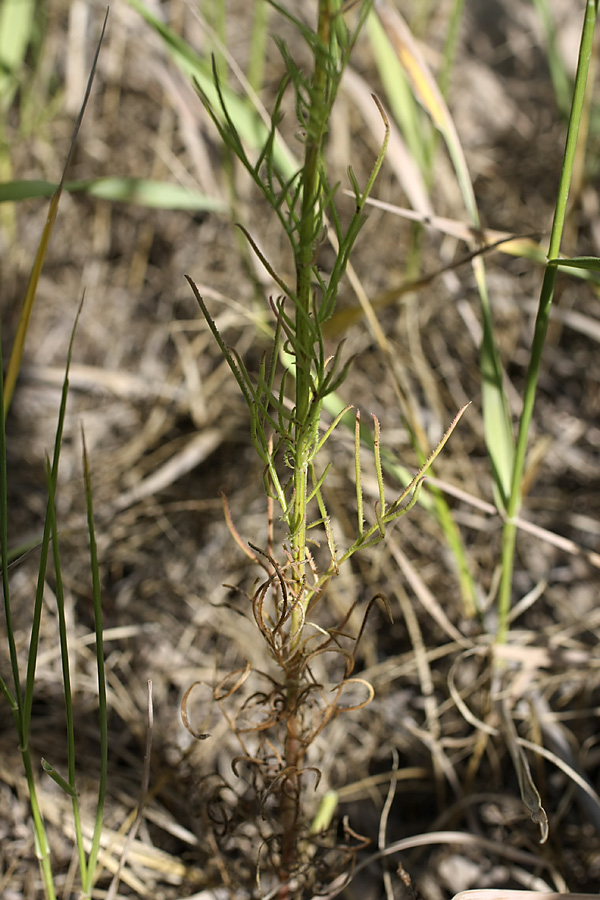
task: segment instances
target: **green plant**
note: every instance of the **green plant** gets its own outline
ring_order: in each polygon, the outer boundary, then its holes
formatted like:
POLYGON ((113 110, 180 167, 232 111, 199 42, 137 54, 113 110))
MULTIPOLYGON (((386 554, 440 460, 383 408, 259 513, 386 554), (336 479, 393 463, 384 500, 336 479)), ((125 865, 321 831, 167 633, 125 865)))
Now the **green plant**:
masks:
MULTIPOLYGON (((576 75, 566 140, 561 177, 557 192, 557 198, 553 222, 531 349, 515 451, 510 458, 510 489, 504 498, 506 519, 503 532, 502 551, 502 572, 498 601, 499 622, 497 638, 502 642, 506 640, 508 629, 508 619, 512 596, 514 558, 517 527, 516 520, 521 504, 526 454, 541 363, 559 264, 565 265, 565 261, 559 258, 562 237, 584 103, 598 8, 598 0, 587 0, 576 75)), ((588 260, 576 259, 567 262, 574 268, 600 269, 600 259, 588 260)))
POLYGON ((15 637, 9 568, 18 563, 22 551, 11 549, 9 538, 7 443, 6 417, 21 366, 26 338, 39 280, 58 210, 64 180, 92 84, 104 30, 101 36, 84 100, 60 183, 53 193, 48 216, 34 261, 5 378, 2 356, 0 351, 0 551, 6 634, 12 681, 0 674, 0 689, 11 710, 25 774, 33 822, 36 852, 41 869, 43 887, 47 900, 55 900, 57 893, 46 827, 40 806, 36 768, 30 742, 44 596, 50 553, 53 562, 66 723, 67 769, 66 777, 60 774, 48 759, 42 758, 40 767, 71 799, 81 891, 83 896, 91 898, 99 852, 107 781, 108 727, 99 568, 96 544, 89 462, 82 432, 84 481, 89 541, 98 688, 98 711, 100 738, 100 772, 94 829, 89 852, 85 850, 76 773, 75 728, 63 581, 56 508, 60 456, 69 388, 69 375, 73 346, 81 303, 71 333, 56 429, 52 462, 46 460, 46 484, 48 496, 41 540, 35 547, 40 557, 31 621, 25 677, 21 675, 21 663, 15 637))
MULTIPOLYGON (((393 504, 385 500, 379 421, 375 418, 372 444, 379 496, 373 524, 366 525, 361 477, 361 439, 360 412, 355 416, 356 538, 343 552, 336 549, 323 490, 331 464, 319 468, 321 451, 351 407, 343 407, 328 424, 324 424, 323 405, 342 387, 352 360, 343 361, 343 343, 328 358, 322 329, 335 311, 339 286, 364 219, 363 210, 384 158, 387 136, 363 189, 349 169, 355 209, 345 224, 337 205, 337 185, 329 184, 324 157, 324 145, 339 84, 358 35, 372 4, 361 3, 357 24, 351 31, 344 22, 344 6, 337 0, 320 0, 315 32, 274 2, 274 8, 291 21, 309 49, 314 64, 310 77, 304 74, 281 39, 277 41, 286 69, 274 106, 270 128, 255 160, 249 156, 228 103, 217 66, 213 65, 214 90, 210 96, 197 81, 198 92, 229 153, 241 163, 277 218, 287 238, 294 260, 295 281, 282 277, 261 249, 244 225, 239 226, 256 254, 283 294, 270 303, 274 321, 272 345, 255 375, 225 344, 195 283, 187 278, 205 318, 238 383, 250 413, 253 445, 264 465, 265 491, 286 531, 279 560, 272 549, 251 548, 254 560, 263 564, 268 576, 251 597, 254 619, 280 674, 272 693, 262 701, 271 712, 259 728, 265 737, 260 752, 246 758, 259 769, 263 807, 270 794, 278 796, 278 825, 271 838, 270 855, 279 880, 281 897, 299 896, 309 875, 302 870, 307 861, 303 793, 311 767, 305 762, 310 745, 329 721, 343 710, 362 707, 373 693, 369 685, 351 677, 360 630, 351 653, 339 644, 352 609, 335 628, 317 625, 316 614, 329 582, 355 553, 377 544, 384 537, 386 527, 415 505, 425 476, 465 409, 461 409, 443 438, 393 504), (303 134, 304 157, 299 169, 289 176, 276 165, 275 152, 281 105, 287 88, 294 92, 297 118, 303 134), (310 670, 315 657, 331 652, 346 655, 345 675, 334 692, 334 701, 326 701, 310 670), (316 261, 319 242, 327 238, 337 254, 329 278, 324 277, 316 261), (366 698, 356 704, 342 702, 347 687, 363 683, 366 698), (319 528, 324 534, 330 559, 323 565, 317 549, 319 528)), ((373 97, 387 130, 387 118, 378 100, 373 97)))
MULTIPOLYGON (((387 523, 416 503, 422 478, 448 437, 428 456, 417 439, 424 466, 399 499, 386 507, 377 419, 372 444, 380 496, 374 526, 364 530, 360 459, 361 427, 358 415, 355 424, 357 540, 341 554, 334 547, 323 490, 328 470, 319 471, 315 459, 339 423, 347 419, 348 410, 336 398, 347 373, 339 345, 329 361, 324 354, 323 330, 334 313, 338 288, 361 224, 361 214, 383 159, 385 144, 363 191, 349 171, 356 211, 344 228, 335 204, 336 188, 328 183, 323 161, 323 142, 339 80, 358 30, 348 37, 342 28, 342 5, 323 0, 319 5, 319 23, 315 33, 293 20, 310 49, 315 64, 310 82, 303 76, 284 43, 279 43, 305 138, 304 160, 298 172, 286 177, 273 161, 280 107, 288 83, 283 83, 276 101, 268 136, 258 144, 258 159, 250 159, 224 91, 216 65, 212 69, 217 98, 198 83, 198 90, 229 154, 240 161, 278 218, 291 246, 295 267, 295 282, 283 278, 244 226, 239 227, 284 296, 270 303, 275 320, 273 345, 255 377, 226 346, 196 286, 189 280, 199 305, 243 393, 251 415, 253 443, 265 467, 265 490, 277 505, 287 531, 283 561, 277 562, 271 550, 259 552, 269 576, 252 597, 255 620, 283 676, 275 691, 280 702, 269 725, 284 729, 279 768, 270 774, 265 791, 279 791, 280 846, 274 862, 284 889, 302 862, 301 812, 305 753, 317 733, 338 710, 331 704, 316 726, 305 727, 302 710, 310 663, 317 654, 340 651, 336 640, 347 620, 325 633, 310 633, 316 606, 339 567, 356 552, 381 540, 387 523), (318 526, 324 530, 332 562, 321 569, 308 551, 309 528, 318 526), (318 242, 328 237, 337 253, 330 279, 324 279, 315 263, 318 242), (323 408, 334 409, 334 419, 321 436, 320 425, 323 408), (293 377, 293 400, 288 402, 288 381, 293 377), (308 512, 311 502, 319 509, 312 521, 308 512), (278 361, 286 367, 278 378, 278 361)), ((524 394, 524 407, 515 444, 481 249, 470 239, 472 264, 481 302, 483 333, 480 361, 486 438, 498 509, 505 519, 496 641, 506 641, 512 592, 515 540, 524 473, 525 453, 557 266, 582 270, 598 268, 598 260, 559 260, 558 254, 584 94, 597 4, 588 1, 563 171, 524 394)), ((473 233, 480 231, 479 213, 463 150, 444 99, 403 22, 383 4, 377 10, 393 49, 406 68, 410 94, 421 101, 447 145, 473 233)), ((545 841, 548 823, 507 710, 499 716, 519 777, 522 795, 545 841)), ((405 99, 398 108, 415 155, 432 144, 419 133, 417 110, 405 99)), ((452 522, 440 497, 435 511, 448 537, 452 534, 452 522)), ((384 35, 373 21, 370 32, 383 48, 384 35)), ((350 653, 343 684, 349 683, 354 657, 350 653)), ((362 4, 358 29, 368 16, 368 4, 362 4)), ((419 162, 428 171, 430 158, 426 153, 419 162)), ((454 7, 454 29, 462 6, 454 7)), ((455 543, 455 554, 460 560, 461 544, 455 543)), ((293 18, 274 3, 280 13, 293 18)))
MULTIPOLYGON (((233 765, 243 771, 259 802, 244 820, 263 840, 257 854, 262 896, 299 896, 319 880, 316 847, 332 821, 335 795, 328 793, 312 823, 313 801, 309 792, 318 778, 319 760, 311 756, 316 740, 338 714, 365 706, 373 693, 369 682, 352 676, 357 647, 374 601, 367 603, 360 627, 351 628, 352 603, 332 625, 329 590, 342 564, 381 541, 387 528, 418 502, 435 519, 453 556, 466 619, 479 612, 482 635, 449 621, 448 633, 471 654, 509 639, 515 592, 514 557, 527 472, 526 453, 556 274, 559 270, 598 285, 599 260, 593 257, 559 258, 560 240, 575 145, 585 142, 576 125, 584 109, 583 86, 598 3, 588 1, 566 157, 550 248, 531 238, 482 229, 471 177, 445 96, 463 0, 453 1, 440 73, 434 78, 408 27, 394 14, 395 5, 322 0, 315 31, 266 0, 255 0, 248 72, 240 96, 234 79, 240 75, 228 54, 226 0, 205 4, 215 59, 212 65, 137 0, 131 1, 160 35, 173 58, 194 81, 217 130, 226 187, 236 211, 236 170, 240 165, 285 235, 293 262, 291 275, 276 263, 256 226, 240 225, 244 245, 257 255, 281 293, 271 301, 268 349, 255 367, 232 351, 213 320, 211 303, 190 279, 190 285, 217 344, 234 374, 250 413, 252 441, 263 466, 270 539, 259 548, 238 535, 225 500, 225 511, 238 544, 266 573, 247 600, 266 650, 261 671, 243 668, 214 686, 214 699, 222 706, 243 749, 233 765), (486 442, 498 520, 504 520, 497 626, 476 604, 485 589, 472 576, 472 558, 447 500, 447 487, 424 481, 449 433, 432 451, 418 410, 394 370, 393 355, 377 314, 411 293, 431 287, 444 272, 471 263, 480 297, 483 332, 480 360, 486 442), (337 309, 338 291, 348 273, 356 281, 350 262, 393 124, 399 125, 415 161, 427 203, 412 210, 389 209, 414 221, 403 279, 372 299, 360 293, 361 307, 337 309), (324 161, 333 106, 355 39, 364 23, 388 98, 372 102, 386 133, 370 174, 360 180, 349 172, 349 203, 340 187, 330 182, 324 161), (545 266, 542 294, 524 393, 525 402, 516 441, 501 360, 500 337, 487 287, 484 257, 495 248, 545 266), (416 475, 380 444, 380 423, 375 417, 371 427, 343 401, 350 364, 339 338, 360 317, 365 317, 396 383, 403 416, 420 468, 416 475), (354 534, 341 548, 328 493, 332 436, 347 427, 354 433, 354 534), (278 43, 287 73, 268 116, 259 103, 265 75, 265 39, 269 15, 288 18, 313 64, 308 76, 281 38, 278 43), (438 143, 450 159, 465 209, 452 220, 435 216, 428 200, 438 143), (422 275, 421 224, 466 243, 469 251, 450 265, 435 264, 422 275), (292 94, 301 129, 302 162, 290 151, 278 129, 292 94), (371 514, 363 490, 366 448, 379 500, 371 514), (316 259, 327 241, 335 248, 333 268, 325 276, 316 259), (383 474, 406 486, 390 504, 386 499, 383 474), (238 712, 229 715, 245 680, 255 688, 238 712), (327 680, 335 682, 331 694, 324 689, 327 680)), ((104 199, 173 208, 223 210, 224 205, 169 184, 116 177, 55 184, 13 181, 0 185, 0 202, 54 194, 49 221, 27 295, 26 316, 30 313, 61 190, 83 191, 104 199)), ((501 731, 516 768, 523 796, 545 838, 545 814, 527 766, 509 703, 495 702, 511 687, 502 649, 498 647, 480 722, 469 708, 450 674, 452 700, 479 736, 464 782, 473 778, 489 737, 501 731)), ((26 679, 17 666, 8 583, 4 583, 14 688, 2 683, 22 743, 47 894, 53 897, 52 872, 36 795, 36 777, 28 743, 40 608, 37 597, 26 679)), ((46 762, 45 769, 73 800, 76 823, 78 818, 62 590, 57 587, 68 730, 69 770, 65 779, 46 762)), ((558 104, 566 112, 569 87, 556 47, 545 0, 535 0, 546 30, 558 104)), ((42 556, 59 550, 54 503, 56 481, 54 464, 48 469, 48 508, 42 556)), ((6 379, 5 409, 11 400, 27 328, 25 317, 6 379)), ((90 858, 86 857, 76 825, 82 885, 91 891, 100 824, 90 858)), ((411 26, 424 31, 436 5, 421 3, 411 26)), ((4 580, 11 560, 5 510, 1 519, 4 580)), ((347 859, 340 852, 325 874, 348 870, 347 859)), ((183 698, 183 719, 193 734, 187 709, 194 684, 183 698)), ((421 840, 411 838, 379 852, 395 852, 421 840)), ((60 585, 60 559, 55 556, 56 584, 60 585)), ((93 559, 94 599, 99 571, 93 559)), ((102 711, 104 753, 107 712, 102 711)), ((6 475, 0 493, 6 499, 6 475)))

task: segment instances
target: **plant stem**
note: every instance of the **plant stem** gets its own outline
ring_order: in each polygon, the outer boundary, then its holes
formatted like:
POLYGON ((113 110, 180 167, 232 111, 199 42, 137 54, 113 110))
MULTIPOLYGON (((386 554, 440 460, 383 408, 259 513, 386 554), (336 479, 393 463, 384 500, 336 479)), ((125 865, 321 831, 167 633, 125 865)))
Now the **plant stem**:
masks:
MULTIPOLYGON (((529 432, 531 424, 542 356, 556 280, 557 266, 547 264, 542 285, 526 381, 523 408, 520 420, 512 477, 511 488, 502 539, 502 573, 499 591, 497 641, 502 643, 506 640, 508 628, 508 615, 510 610, 516 539, 516 519, 521 503, 521 489, 529 432)), ((582 113, 599 0, 587 0, 574 90, 561 175, 547 259, 555 259, 559 253, 582 113)))
POLYGON ((296 656, 304 621, 303 596, 305 583, 308 482, 309 465, 315 444, 315 421, 318 428, 320 408, 314 409, 313 363, 315 343, 319 336, 320 323, 313 307, 313 270, 316 246, 322 222, 322 204, 323 186, 321 178, 322 147, 328 121, 327 100, 331 70, 328 52, 331 42, 331 20, 336 8, 336 0, 319 0, 317 34, 306 130, 304 161, 302 171, 302 199, 298 229, 298 240, 295 257, 296 281, 295 314, 296 379, 295 394, 295 418, 293 426, 293 487, 292 512, 289 522, 293 568, 292 583, 294 593, 299 599, 291 618, 290 640, 288 650, 290 665, 285 674, 285 725, 284 752, 286 776, 281 787, 280 815, 281 829, 280 900, 289 900, 291 887, 285 883, 298 867, 298 814, 301 807, 300 796, 302 787, 300 769, 301 746, 297 713, 301 662, 296 656))
POLYGON ((50 860, 50 852, 45 827, 38 803, 36 787, 31 760, 31 755, 28 746, 22 750, 22 759, 26 777, 29 800, 32 814, 36 854, 40 865, 44 889, 47 900, 56 900, 56 894, 50 860))
MULTIPOLYGON (((306 561, 306 513, 308 486, 308 466, 313 433, 311 422, 312 385, 311 372, 315 340, 314 328, 312 279, 315 249, 322 217, 321 212, 322 185, 320 175, 322 145, 327 123, 325 108, 328 75, 325 51, 329 47, 333 0, 320 0, 317 33, 319 48, 315 54, 315 65, 312 82, 302 178, 303 191, 296 257, 296 292, 295 331, 297 344, 296 363, 296 394, 294 448, 294 483, 293 512, 290 537, 295 568, 294 578, 297 588, 301 589, 306 561)), ((292 633, 296 633, 299 622, 297 613, 293 620, 292 633)))

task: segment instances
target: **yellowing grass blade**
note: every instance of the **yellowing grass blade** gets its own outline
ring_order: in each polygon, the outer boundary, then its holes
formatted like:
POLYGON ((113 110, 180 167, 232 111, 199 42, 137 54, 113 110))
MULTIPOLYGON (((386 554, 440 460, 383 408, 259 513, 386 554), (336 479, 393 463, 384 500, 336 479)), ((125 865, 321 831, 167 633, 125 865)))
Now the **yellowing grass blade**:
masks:
POLYGON ((9 408, 20 368, 27 333, 40 277, 57 214, 66 175, 90 94, 100 50, 105 31, 108 14, 107 12, 91 69, 82 106, 74 128, 70 146, 59 184, 51 200, 47 219, 38 248, 28 283, 23 307, 13 345, 7 370, 4 386, 4 398, 5 416, 9 408))
POLYGON ((388 98, 390 109, 394 118, 400 126, 404 139, 422 174, 427 171, 428 163, 426 151, 427 143, 423 137, 423 118, 415 101, 415 96, 406 76, 405 69, 400 61, 380 20, 372 11, 367 20, 367 29, 373 50, 373 56, 388 98))
MULTIPOLYGON (((503 384, 502 368, 494 337, 494 331, 483 261, 480 256, 474 256, 472 265, 480 297, 483 323, 483 336, 480 354, 480 365, 482 377, 482 401, 486 443, 494 477, 497 500, 500 507, 505 508, 510 494, 514 459, 514 436, 503 384)), ((415 96, 429 115, 443 137, 454 168, 471 226, 479 230, 479 217, 473 188, 459 137, 446 103, 424 58, 406 23, 398 11, 385 0, 376 0, 375 10, 404 69, 415 96)), ((471 241, 471 249, 477 249, 479 241, 471 241)))
POLYGON ((428 66, 406 22, 397 10, 384 0, 378 0, 375 5, 375 10, 405 72, 415 97, 427 112, 445 140, 459 183, 464 202, 474 225, 478 225, 479 219, 475 198, 466 162, 458 134, 446 103, 428 66))

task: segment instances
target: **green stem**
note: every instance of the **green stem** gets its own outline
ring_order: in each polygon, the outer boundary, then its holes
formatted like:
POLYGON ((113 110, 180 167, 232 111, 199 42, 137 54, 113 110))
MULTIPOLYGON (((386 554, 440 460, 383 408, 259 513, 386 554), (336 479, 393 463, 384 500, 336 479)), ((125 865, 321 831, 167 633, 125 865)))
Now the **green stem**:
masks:
MULTIPOLYGON (((510 610, 516 539, 516 519, 521 503, 521 488, 525 463, 529 431, 531 424, 542 356, 554 292, 557 270, 556 265, 547 265, 542 285, 526 381, 523 408, 520 421, 502 544, 502 574, 499 591, 498 614, 499 618, 497 637, 498 642, 505 642, 508 629, 508 615, 510 610)), ((598 0, 587 0, 575 83, 562 169, 548 253, 548 259, 555 259, 559 254, 576 151, 594 35, 598 4, 598 0)))
MULTIPOLYGON (((294 494, 290 536, 293 558, 296 568, 294 579, 299 588, 302 582, 306 559, 306 515, 308 480, 308 468, 313 432, 310 424, 312 395, 311 371, 315 340, 313 310, 312 282, 315 248, 321 221, 321 203, 322 187, 320 175, 322 147, 327 121, 325 109, 328 80, 327 62, 324 53, 330 44, 331 18, 334 12, 332 0, 319 0, 318 33, 319 48, 315 55, 315 66, 313 75, 302 178, 303 191, 296 258, 296 292, 295 331, 297 351, 296 358, 296 393, 294 447, 294 494)), ((293 621, 292 633, 296 631, 297 621, 293 621)))
MULTIPOLYGON (((296 287, 294 328, 296 381, 295 386, 295 418, 293 428, 293 496, 289 527, 293 566, 292 583, 294 591, 300 595, 304 589, 307 556, 306 547, 307 511, 309 488, 308 471, 316 443, 315 421, 319 421, 319 409, 314 408, 315 402, 312 370, 316 344, 320 337, 320 325, 313 309, 313 271, 316 246, 322 222, 322 199, 324 186, 321 177, 322 147, 328 121, 327 99, 330 88, 331 66, 328 61, 333 39, 331 28, 338 0, 319 0, 317 35, 307 123, 304 162, 302 172, 302 198, 298 229, 298 241, 295 255, 296 287)), ((291 665, 286 671, 286 693, 284 754, 286 771, 290 773, 282 786, 280 808, 281 833, 280 900, 289 900, 290 889, 286 882, 298 865, 298 812, 301 807, 300 744, 297 736, 301 731, 297 718, 299 675, 298 660, 292 659, 301 640, 304 610, 297 608, 292 612, 289 651, 291 665)))
POLYGON ((50 860, 50 852, 45 828, 37 798, 36 786, 31 761, 31 756, 28 747, 22 751, 22 758, 25 771, 30 806, 32 814, 36 854, 40 865, 46 900, 56 900, 56 894, 50 860))

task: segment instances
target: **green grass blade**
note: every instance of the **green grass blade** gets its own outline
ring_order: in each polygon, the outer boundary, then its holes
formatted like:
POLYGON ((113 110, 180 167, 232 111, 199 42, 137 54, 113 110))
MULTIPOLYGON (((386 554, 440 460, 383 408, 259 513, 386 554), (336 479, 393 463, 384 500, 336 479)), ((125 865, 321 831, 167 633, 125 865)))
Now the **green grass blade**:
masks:
POLYGON ((2 565, 2 580, 8 647, 13 680, 14 694, 9 689, 4 680, 2 680, 2 691, 11 707, 19 735, 19 741, 23 746, 22 723, 22 696, 18 660, 10 599, 10 588, 8 576, 8 571, 11 559, 8 543, 8 487, 5 413, 3 400, 4 386, 2 351, 0 345, 0 550, 2 565))
POLYGON ((6 440, 3 367, 0 349, 0 553, 2 561, 2 578, 8 646, 14 685, 14 696, 10 691, 4 680, 0 680, 0 688, 10 705, 18 737, 27 785, 32 816, 36 855, 39 860, 44 887, 47 900, 55 900, 56 895, 50 860, 50 850, 46 832, 37 797, 36 785, 28 742, 28 725, 26 721, 26 700, 22 692, 11 607, 8 574, 9 567, 8 528, 6 440))
POLYGON ((40 277, 56 218, 67 171, 73 154, 76 141, 91 91, 99 54, 105 31, 108 13, 107 11, 89 77, 84 98, 73 132, 69 149, 59 184, 51 200, 48 215, 36 254, 26 291, 25 298, 7 369, 4 385, 4 406, 6 414, 10 405, 21 364, 28 329, 40 277))
POLYGON ((83 888, 90 893, 96 868, 103 822, 103 816, 108 774, 108 724, 102 622, 101 594, 98 555, 95 534, 93 504, 89 463, 84 436, 82 431, 84 476, 90 553, 90 569, 92 577, 92 588, 97 668, 100 738, 100 774, 94 831, 88 860, 87 885, 83 888))
POLYGON ((438 77, 439 88, 444 98, 447 93, 450 81, 451 74, 455 59, 459 36, 465 0, 453 0, 453 4, 449 19, 448 29, 446 35, 443 52, 442 61, 438 77))
POLYGON ((430 137, 424 133, 425 122, 416 102, 403 67, 400 63, 386 31, 374 11, 368 16, 366 28, 372 48, 373 56, 384 88, 391 113, 400 129, 412 156, 423 173, 428 171, 430 161, 425 153, 430 137))
POLYGON ((56 784, 69 796, 73 799, 76 800, 78 796, 77 792, 72 787, 66 779, 58 773, 48 761, 44 758, 42 758, 41 763, 43 769, 56 784))
POLYGON ((30 726, 39 643, 39 637, 41 625, 43 598, 51 534, 51 527, 50 518, 47 510, 44 527, 44 531, 40 553, 40 559, 30 634, 28 653, 28 658, 22 712, 22 743, 24 748, 28 748, 30 726))
POLYGON ((515 518, 521 505, 521 488, 529 434, 532 418, 542 357, 553 298, 558 266, 556 262, 559 256, 570 185, 574 166, 579 130, 584 104, 587 81, 592 52, 598 5, 598 0, 587 0, 570 116, 548 255, 553 262, 546 267, 540 295, 527 374, 522 414, 520 420, 506 524, 503 531, 502 574, 498 598, 499 621, 497 639, 500 643, 506 640, 511 599, 516 535, 515 518))
MULTIPOLYGON (((48 460, 46 466, 46 479, 48 494, 48 515, 50 519, 54 568, 56 585, 55 590, 57 607, 66 723, 68 782, 42 759, 42 766, 49 776, 71 797, 77 847, 79 868, 82 884, 87 881, 87 867, 76 784, 75 761, 75 738, 67 630, 62 573, 59 548, 59 538, 56 515, 55 498, 55 480, 48 460)), ((68 391, 68 369, 77 320, 72 333, 63 388, 63 394, 65 401, 68 391)))
MULTIPOLYGON (((197 211, 224 212, 227 206, 220 200, 197 191, 190 190, 181 185, 147 179, 123 177, 108 177, 103 178, 65 182, 62 186, 63 190, 69 193, 82 193, 111 202, 128 203, 150 208, 197 211)), ((35 180, 20 180, 0 184, 0 202, 17 202, 33 198, 50 197, 58 190, 59 185, 50 182, 35 180)))
POLYGON ((263 85, 266 56, 266 52, 270 6, 267 0, 255 0, 250 47, 250 57, 247 74, 248 81, 253 90, 258 94, 261 90, 263 85))
POLYGON ((556 267, 564 271, 572 268, 585 270, 600 271, 600 258, 596 257, 584 256, 585 257, 560 258, 548 259, 548 266, 556 267))
MULTIPOLYGON (((445 141, 471 225, 479 230, 479 216, 474 192, 462 146, 454 123, 442 94, 417 44, 404 20, 396 10, 383 2, 376 7, 377 13, 405 70, 415 96, 426 110, 445 141)), ((481 301, 483 337, 480 355, 480 364, 482 375, 482 399, 486 442, 501 505, 505 507, 508 501, 514 456, 514 439, 507 401, 503 386, 503 377, 499 354, 494 339, 494 328, 487 288, 483 260, 476 256, 472 263, 481 301)))
POLYGON ((68 351, 56 431, 51 472, 51 487, 46 510, 43 535, 40 550, 40 559, 32 622, 23 708, 23 742, 27 746, 31 716, 41 621, 43 597, 50 541, 52 532, 52 507, 57 484, 59 464, 69 385, 69 373, 74 339, 81 309, 80 305, 75 320, 71 335, 68 351))

